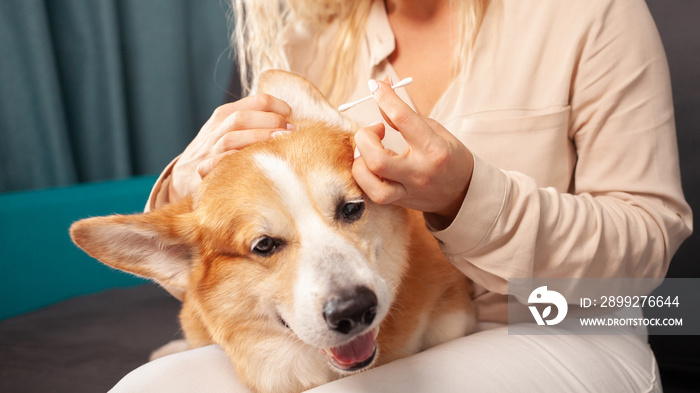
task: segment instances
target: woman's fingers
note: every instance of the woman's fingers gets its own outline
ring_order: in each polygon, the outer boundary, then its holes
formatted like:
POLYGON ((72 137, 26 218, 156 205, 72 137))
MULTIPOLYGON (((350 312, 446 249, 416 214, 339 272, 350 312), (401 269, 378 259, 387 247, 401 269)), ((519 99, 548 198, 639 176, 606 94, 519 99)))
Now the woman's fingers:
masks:
POLYGON ((214 146, 211 151, 214 156, 204 160, 197 166, 197 173, 203 178, 226 156, 254 143, 263 142, 277 135, 292 132, 287 129, 260 129, 258 130, 248 130, 231 132, 223 136, 214 146))
POLYGON ((286 121, 291 115, 291 107, 285 102, 270 95, 258 94, 218 107, 196 136, 182 153, 173 167, 170 185, 170 201, 174 202, 187 195, 191 194, 198 186, 201 181, 225 155, 243 148, 248 145, 265 140, 278 131, 293 129, 286 121))
POLYGON ((216 119, 219 123, 225 118, 238 111, 245 110, 268 112, 278 114, 286 118, 291 115, 291 107, 285 102, 275 97, 265 94, 259 94, 257 95, 249 96, 234 102, 222 105, 216 109, 212 115, 212 119, 216 119))
POLYGON ((377 123, 358 130, 355 134, 356 156, 361 156, 364 164, 373 174, 381 178, 394 179, 401 179, 406 171, 402 167, 402 160, 395 152, 384 148, 382 141, 385 131, 383 123, 377 123))
POLYGON ((393 128, 399 131, 409 145, 416 149, 420 149, 429 144, 433 136, 431 132, 425 132, 428 128, 422 116, 418 114, 405 102, 399 97, 389 84, 371 79, 368 83, 370 90, 385 120, 393 128))
POLYGON ((362 189, 374 202, 400 205, 436 215, 443 222, 451 222, 461 206, 469 186, 473 164, 473 157, 468 149, 438 122, 420 116, 398 97, 389 84, 382 82, 370 81, 370 89, 386 121, 402 134, 408 145, 407 149, 399 155, 384 148, 381 141, 384 130, 382 126, 369 126, 359 130, 355 136, 357 152, 353 168, 353 176, 362 189))
POLYGON ((220 137, 213 147, 211 151, 212 154, 216 155, 233 150, 239 150, 254 143, 262 142, 270 138, 273 133, 280 131, 287 131, 285 127, 284 129, 279 128, 277 129, 273 128, 271 129, 260 129, 237 131, 229 132, 220 137))
POLYGON ((208 173, 214 165, 220 161, 222 153, 239 150, 251 144, 267 140, 274 132, 294 129, 286 120, 291 114, 291 109, 287 103, 269 95, 261 94, 260 95, 250 96, 233 103, 223 105, 216 110, 211 119, 213 129, 210 135, 213 144, 209 156, 214 155, 198 166, 198 173, 208 173))
POLYGON ((352 172, 354 179, 371 200, 380 204, 391 204, 396 202, 405 196, 406 191, 402 184, 394 181, 379 177, 367 167, 365 160, 360 156, 353 162, 352 172))
POLYGON ((291 109, 287 103, 272 96, 263 94, 249 96, 235 102, 222 105, 216 109, 205 126, 202 131, 209 130, 208 135, 211 145, 217 143, 220 138, 232 131, 256 129, 286 129, 291 128, 287 121, 291 113, 291 109))
POLYGON ((218 141, 222 137, 228 133, 233 131, 263 129, 286 129, 290 127, 287 122, 287 118, 277 113, 249 110, 241 110, 235 112, 223 119, 216 129, 212 133, 211 137, 218 141))
POLYGON ((209 174, 220 161, 225 157, 235 152, 235 150, 232 150, 221 153, 209 158, 202 161, 198 164, 196 170, 199 175, 202 179, 209 174))

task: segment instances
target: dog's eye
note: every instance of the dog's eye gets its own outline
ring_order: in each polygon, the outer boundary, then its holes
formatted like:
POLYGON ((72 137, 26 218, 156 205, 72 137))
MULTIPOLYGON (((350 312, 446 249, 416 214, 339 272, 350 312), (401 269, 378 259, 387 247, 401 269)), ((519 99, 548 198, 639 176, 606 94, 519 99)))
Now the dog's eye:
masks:
POLYGON ((264 236, 259 239, 254 243, 252 248, 252 252, 263 256, 268 255, 275 251, 279 246, 281 242, 268 236, 264 236))
POLYGON ((347 222, 352 222, 360 218, 364 210, 365 205, 364 201, 357 201, 349 202, 344 204, 341 209, 340 214, 343 220, 347 222))

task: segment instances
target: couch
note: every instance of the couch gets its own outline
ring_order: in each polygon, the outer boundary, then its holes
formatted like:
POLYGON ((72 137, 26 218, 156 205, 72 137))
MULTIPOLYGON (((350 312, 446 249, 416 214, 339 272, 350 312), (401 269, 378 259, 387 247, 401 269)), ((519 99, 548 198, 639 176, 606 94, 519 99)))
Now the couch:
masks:
POLYGON ((155 177, 143 177, 131 179, 45 190, 0 194, 0 304, 0 392, 105 392, 128 372, 147 361, 150 351, 180 336, 177 318, 180 303, 161 289, 144 281, 106 267, 89 257, 71 243, 67 230, 71 222, 84 217, 117 213, 133 213, 142 210, 155 177))

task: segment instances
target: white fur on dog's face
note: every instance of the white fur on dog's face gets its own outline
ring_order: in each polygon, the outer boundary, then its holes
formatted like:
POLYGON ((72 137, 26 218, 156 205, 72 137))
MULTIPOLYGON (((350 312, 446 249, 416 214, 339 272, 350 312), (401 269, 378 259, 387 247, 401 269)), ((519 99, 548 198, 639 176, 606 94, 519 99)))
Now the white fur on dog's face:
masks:
MULTIPOLYGON (((202 265, 194 270, 196 286, 189 291, 207 325, 221 327, 212 331, 215 341, 236 346, 244 342, 251 344, 278 339, 279 335, 288 336, 290 348, 302 342, 316 349, 313 362, 323 368, 329 362, 320 350, 343 345, 366 332, 377 328, 388 312, 405 266, 407 234, 402 230, 406 219, 405 211, 392 206, 378 205, 363 199, 363 193, 352 177, 351 168, 353 157, 352 135, 335 127, 315 124, 298 125, 298 131, 226 157, 204 182, 194 203, 201 242, 202 265), (324 317, 324 304, 337 292, 350 292, 359 287, 367 287, 377 296, 376 314, 369 326, 360 325, 348 335, 330 328, 324 317), (339 213, 345 204, 364 202, 363 214, 346 221, 339 213), (251 251, 261 239, 274 239, 278 247, 267 255, 260 255, 251 251), (243 340, 243 328, 249 329, 256 339, 243 340)), ((241 353, 241 348, 231 347, 231 353, 241 353)))
POLYGON ((376 265, 378 253, 381 248, 381 238, 369 239, 353 244, 346 237, 341 235, 343 223, 338 224, 335 219, 337 201, 362 201, 362 193, 349 197, 342 194, 343 185, 336 182, 336 177, 317 171, 306 178, 313 179, 312 185, 301 181, 286 161, 270 154, 260 154, 255 157, 256 164, 271 182, 290 213, 291 226, 296 227, 299 244, 296 278, 293 293, 293 309, 284 308, 279 311, 282 317, 300 339, 316 347, 325 348, 336 346, 348 341, 348 336, 329 329, 322 314, 324 303, 340 290, 364 286, 373 291, 378 299, 377 316, 367 330, 375 328, 388 312, 391 296, 387 284, 378 273, 376 265))

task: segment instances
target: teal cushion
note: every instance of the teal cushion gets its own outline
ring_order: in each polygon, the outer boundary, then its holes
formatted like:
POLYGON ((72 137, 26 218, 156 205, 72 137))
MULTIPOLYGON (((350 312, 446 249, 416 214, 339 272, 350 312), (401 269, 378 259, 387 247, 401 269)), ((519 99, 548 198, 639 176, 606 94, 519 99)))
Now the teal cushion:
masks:
POLYGON ((68 231, 71 223, 82 218, 118 213, 123 214, 141 212, 156 177, 149 176, 106 182, 43 190, 0 194, 0 319, 26 312, 75 296, 97 292, 109 288, 133 286, 145 281, 103 265, 83 252, 71 242, 68 231))

